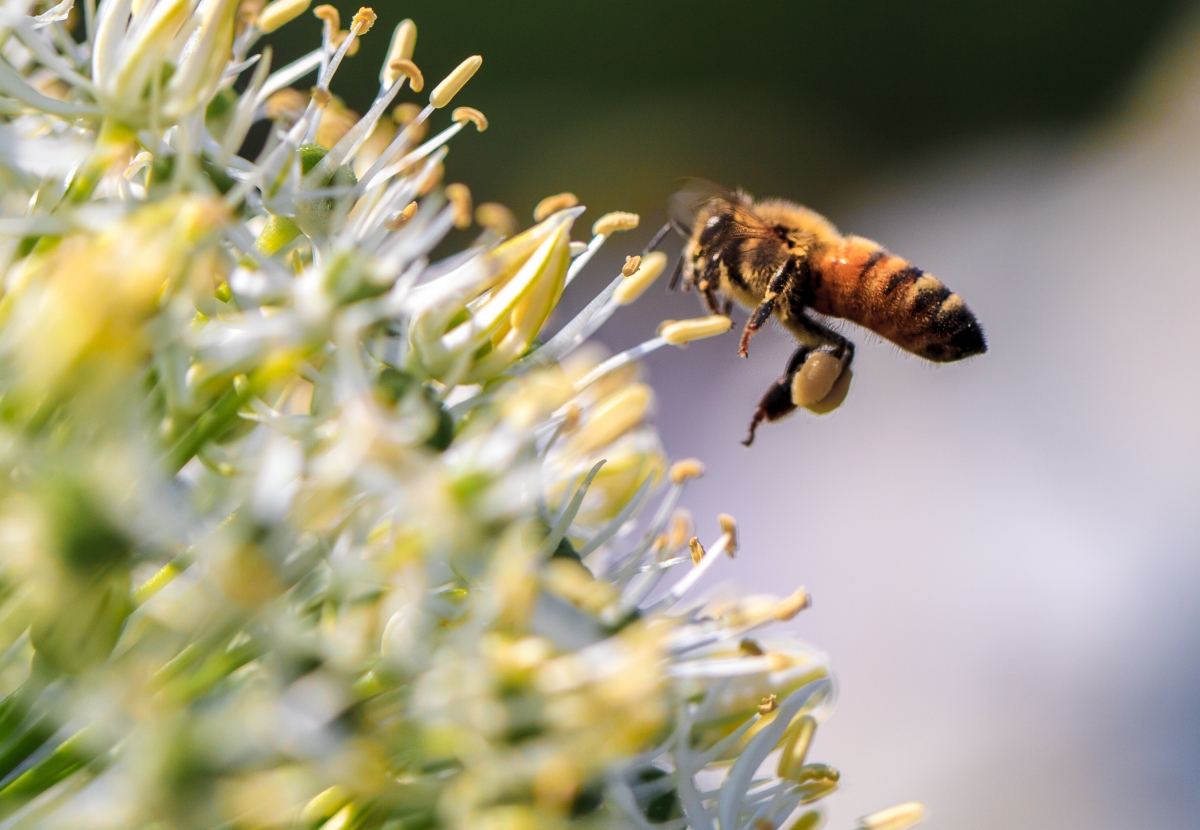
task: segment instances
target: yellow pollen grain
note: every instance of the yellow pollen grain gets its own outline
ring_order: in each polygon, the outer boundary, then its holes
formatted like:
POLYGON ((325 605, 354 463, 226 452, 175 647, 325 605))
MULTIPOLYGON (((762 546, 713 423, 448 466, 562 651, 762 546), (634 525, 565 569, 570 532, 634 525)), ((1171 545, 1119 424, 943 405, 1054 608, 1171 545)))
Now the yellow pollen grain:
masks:
POLYGON ((757 708, 758 713, 764 716, 773 712, 778 708, 777 696, 774 694, 769 694, 762 699, 757 708))
POLYGON ((385 228, 391 231, 398 231, 408 223, 416 213, 419 205, 416 201, 412 201, 402 210, 393 217, 385 222, 385 228))
POLYGON ((324 4, 313 9, 313 15, 328 25, 333 32, 337 32, 340 28, 340 15, 335 6, 324 4))
POLYGON ((773 610, 772 615, 777 621, 787 621, 792 619, 798 614, 811 606, 811 596, 802 586, 788 597, 780 601, 773 610))
POLYGON ((432 92, 429 100, 431 105, 436 108, 444 108, 479 69, 483 61, 482 57, 477 54, 466 59, 457 66, 432 92))
POLYGON ((669 476, 672 483, 678 486, 691 479, 698 478, 704 475, 706 469, 704 464, 697 459, 682 459, 672 465, 669 471, 669 476))
POLYGON ((389 71, 393 72, 397 79, 401 75, 408 77, 410 86, 414 92, 420 92, 424 86, 423 74, 414 62, 410 59, 398 59, 390 62, 388 66, 389 71))
POLYGON ((546 198, 540 201, 536 207, 533 214, 535 221, 540 222, 556 212, 577 206, 580 202, 574 193, 564 192, 546 198))
POLYGON ((452 113, 452 120, 457 123, 464 123, 469 122, 474 124, 478 132, 484 132, 489 126, 486 116, 480 111, 472 107, 462 106, 454 109, 452 113))
POLYGON ((640 219, 638 214, 618 211, 609 213, 602 216, 595 222, 592 229, 593 235, 609 235, 613 233, 632 230, 638 226, 640 219))
POLYGON ((730 330, 732 323, 731 318, 721 315, 711 315, 711 316, 672 322, 662 326, 660 334, 667 343, 671 345, 681 346, 692 341, 722 334, 730 330))
POLYGON ((767 290, 764 295, 763 300, 764 302, 774 300, 778 295, 776 292, 767 290))
POLYGON ((909 802, 884 809, 859 819, 859 830, 905 830, 912 827, 923 819, 926 813, 926 807, 920 802, 909 802))
POLYGON ((730 559, 734 557, 738 548, 737 524, 735 519, 731 515, 722 513, 718 515, 718 520, 723 534, 729 537, 726 549, 726 552, 730 559))
POLYGON ((264 8, 257 17, 256 26, 262 33, 271 33, 302 14, 309 8, 311 0, 276 0, 264 8))
POLYGON ((698 538, 693 536, 689 541, 689 545, 691 553, 691 557, 694 565, 699 565, 706 553, 701 543, 698 538))
POLYGON ((470 227, 473 219, 472 198, 470 191, 467 185, 460 183, 447 184, 444 190, 445 194, 453 209, 454 224, 457 229, 465 229, 470 227))
POLYGON ((377 19, 377 14, 369 7, 361 7, 354 16, 352 20, 351 30, 360 36, 369 32, 374 25, 377 19))
POLYGON ((625 263, 622 269, 622 276, 627 278, 633 275, 638 269, 641 263, 641 255, 636 255, 634 256, 627 256, 625 263))
POLYGON ((515 234, 519 227, 517 217, 507 206, 494 202, 486 202, 477 206, 475 210, 475 222, 482 228, 493 231, 502 237, 509 237, 515 234))

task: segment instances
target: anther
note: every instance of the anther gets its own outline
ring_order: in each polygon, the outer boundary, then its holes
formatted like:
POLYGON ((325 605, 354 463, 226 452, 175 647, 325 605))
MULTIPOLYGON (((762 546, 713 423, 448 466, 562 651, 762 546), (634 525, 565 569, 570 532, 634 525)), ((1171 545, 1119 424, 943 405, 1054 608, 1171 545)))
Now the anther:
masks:
POLYGON ((386 229, 390 231, 397 231, 404 227, 412 218, 416 214, 418 207, 418 203, 414 201, 409 203, 406 207, 384 223, 386 229))
POLYGON ((739 651, 747 656, 763 656, 765 653, 762 648, 755 640, 748 638, 744 638, 739 643, 739 651))
POLYGON ((774 618, 779 621, 787 621, 792 619, 798 614, 811 606, 811 598, 807 591, 801 587, 788 597, 780 601, 773 611, 774 618))
POLYGON ((802 768, 817 725, 815 719, 807 714, 796 719, 789 727, 790 734, 779 757, 777 768, 777 775, 781 778, 787 780, 796 780, 802 768))
POLYGON ((738 548, 738 541, 736 520, 731 515, 722 513, 718 515, 718 520, 723 534, 729 537, 726 549, 726 554, 733 559, 738 548))
POLYGON ((689 545, 691 553, 691 557, 694 565, 699 565, 706 553, 703 546, 697 537, 693 536, 689 541, 689 545))
POLYGON ((777 696, 774 694, 769 694, 763 698, 757 707, 758 713, 764 716, 773 712, 778 708, 777 696))
POLYGON ((452 120, 457 123, 464 123, 469 122, 474 124, 478 132, 484 132, 488 127, 488 121, 485 115, 480 111, 472 107, 462 106, 454 109, 452 113, 452 120))
POLYGON ((535 221, 540 222, 556 212, 577 206, 580 202, 574 193, 564 192, 541 200, 536 207, 533 214, 535 221))
POLYGON ((395 73, 396 78, 403 75, 408 77, 410 86, 414 92, 420 92, 423 88, 424 84, 423 75, 415 63, 410 59, 405 58, 391 61, 388 66, 389 70, 395 73))
POLYGON ((519 227, 517 218, 509 208, 502 204, 494 202, 486 202, 477 206, 475 210, 475 222, 481 227, 492 231, 503 237, 511 237, 516 233, 519 227))
POLYGON ((925 817, 926 807, 920 802, 909 802, 881 810, 859 819, 858 830, 906 830, 921 821, 925 817))
POLYGON ((340 15, 335 6, 324 4, 313 9, 314 16, 326 23, 332 32, 337 32, 340 28, 340 15))
POLYGON ((447 184, 444 190, 445 194, 453 209, 454 226, 462 230, 471 226, 473 217, 471 193, 467 185, 460 183, 447 184))
POLYGON ((470 79, 482 65, 482 56, 476 55, 468 58, 458 65, 432 92, 429 100, 431 105, 435 108, 445 107, 470 79))
POLYGON ((593 226, 592 231, 594 236, 605 235, 634 229, 639 225, 640 218, 638 214, 626 212, 611 212, 600 217, 593 226))
POLYGON ((627 278, 631 276, 637 271, 641 264, 641 256, 637 255, 633 256, 627 256, 626 260, 621 272, 623 277, 627 278))
POLYGON ((580 241, 571 241, 569 244, 569 252, 572 259, 581 255, 588 250, 588 245, 580 241))
POLYGON ((256 26, 262 33, 269 33, 273 32, 302 14, 309 8, 311 0, 276 0, 265 7, 257 17, 256 26))
POLYGON ((410 19, 405 19, 398 24, 393 33, 381 78, 382 85, 389 88, 400 78, 400 73, 391 68, 393 63, 400 60, 411 60, 414 52, 417 35, 417 29, 415 23, 410 19))
POLYGON ((286 121, 293 122, 302 116, 311 98, 293 87, 286 87, 270 95, 265 104, 265 114, 270 121, 286 121))
POLYGON ((680 508, 673 513, 668 530, 668 537, 667 544, 668 550, 674 551, 684 546, 692 537, 694 528, 691 515, 686 509, 680 508))
POLYGON ((769 671, 782 671, 791 667, 793 661, 787 655, 780 652, 770 652, 765 655, 769 671))
POLYGON ((705 471, 705 465, 697 459, 683 459, 672 465, 669 471, 669 477, 673 484, 678 486, 691 479, 698 478, 704 475, 705 471))
POLYGON ((690 319, 669 323, 661 328, 661 336, 668 344, 679 346, 692 341, 722 334, 730 330, 732 323, 731 318, 721 315, 713 315, 707 317, 690 319))
POLYGON ((619 284, 613 295, 615 301, 620 305, 624 306, 632 303, 643 294, 664 270, 668 260, 664 253, 655 251, 642 258, 638 269, 619 284))
POLYGON ((332 94, 326 89, 319 87, 315 87, 312 92, 312 99, 318 109, 325 109, 332 100, 332 94))
POLYGON ((351 30, 360 36, 370 31, 377 19, 377 14, 369 7, 360 7, 352 19, 351 30))

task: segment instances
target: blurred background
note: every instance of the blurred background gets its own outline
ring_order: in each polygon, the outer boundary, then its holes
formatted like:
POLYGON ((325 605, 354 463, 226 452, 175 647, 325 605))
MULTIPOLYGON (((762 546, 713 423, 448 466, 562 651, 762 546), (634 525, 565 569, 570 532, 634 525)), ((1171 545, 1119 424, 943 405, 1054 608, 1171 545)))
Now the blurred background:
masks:
MULTIPOLYGON (((700 175, 756 193, 797 199, 935 273, 966 298, 987 329, 991 351, 968 364, 932 367, 858 330, 854 386, 840 411, 765 426, 751 451, 738 444, 758 397, 783 368, 792 345, 779 329, 760 334, 747 361, 737 359, 735 335, 656 353, 649 362, 664 440, 673 457, 700 456, 709 468, 688 499, 706 539, 715 537, 718 510, 741 520, 744 552, 718 576, 752 590, 782 593, 804 583, 816 601, 793 625, 832 656, 840 681, 840 704, 814 745, 814 758, 841 768, 845 787, 832 801, 830 827, 849 827, 855 816, 910 798, 928 802, 931 828, 1194 828, 1200 808, 1200 331, 1200 21, 1188 4, 1171 0, 1010 0, 1004 4, 917 0, 549 3, 387 2, 377 32, 339 75, 336 91, 360 111, 371 101, 391 25, 409 16, 421 27, 415 58, 432 84, 469 53, 483 53, 485 65, 458 100, 488 114, 491 130, 454 140, 447 177, 469 183, 478 201, 504 201, 526 220, 540 197, 570 189, 591 207, 584 223, 613 208, 641 212, 643 227, 615 240, 570 290, 565 312, 584 304, 663 221, 665 201, 683 175, 700 175)), ((695 297, 658 289, 611 322, 600 338, 617 350, 652 335, 658 320, 701 314, 695 297)), ((289 26, 277 63, 311 41, 289 26)))

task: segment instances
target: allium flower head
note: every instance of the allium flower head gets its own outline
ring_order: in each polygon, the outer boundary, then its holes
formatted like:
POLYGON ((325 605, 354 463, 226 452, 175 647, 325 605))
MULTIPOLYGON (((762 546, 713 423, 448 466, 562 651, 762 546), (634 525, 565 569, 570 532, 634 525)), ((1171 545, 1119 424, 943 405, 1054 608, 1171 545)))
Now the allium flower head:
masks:
MULTIPOLYGON (((545 199, 527 229, 502 204, 473 205, 467 185, 443 182, 449 141, 465 127, 487 128, 486 115, 460 102, 483 59, 470 55, 425 95, 412 20, 395 29, 375 100, 361 117, 333 95, 330 82, 377 20, 366 8, 344 24, 332 6, 316 6, 324 34, 312 52, 282 68, 254 44, 309 9, 307 0, 101 0, 98 7, 14 0, 4 5, 0 49, 0 253, 5 271, 0 308, 0 775, 0 825, 75 828, 307 827, 340 830, 629 826, 657 830, 813 827, 812 805, 838 785, 838 771, 808 758, 814 733, 833 701, 828 661, 788 631, 774 630, 809 604, 803 590, 786 597, 699 596, 697 584, 738 550, 736 522, 722 515, 717 539, 699 540, 680 501, 700 462, 669 462, 652 422, 654 397, 637 361, 651 351, 728 331, 726 316, 669 322, 641 345, 607 358, 584 347, 592 333, 654 283, 667 262, 660 253, 635 255, 573 320, 546 331, 559 299, 607 241, 639 223, 629 212, 597 218, 587 243, 570 239, 585 209, 571 193, 545 199), (453 227, 478 230, 466 249, 438 260, 433 253, 453 227), (245 139, 260 121, 271 130, 263 148, 251 152, 245 139)), ((864 828, 900 830, 922 815, 912 803, 865 817, 864 828)))

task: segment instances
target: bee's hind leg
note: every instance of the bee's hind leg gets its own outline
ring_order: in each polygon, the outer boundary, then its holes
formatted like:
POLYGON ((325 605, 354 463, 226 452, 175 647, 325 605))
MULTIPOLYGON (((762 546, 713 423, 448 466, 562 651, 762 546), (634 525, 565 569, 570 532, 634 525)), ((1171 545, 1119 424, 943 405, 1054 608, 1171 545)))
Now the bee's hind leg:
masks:
POLYGON ((796 410, 797 406, 792 399, 792 382, 794 377, 804 364, 812 351, 809 347, 802 345, 790 358, 785 373, 770 386, 758 404, 749 427, 748 437, 741 443, 748 448, 753 443, 758 426, 765 420, 771 422, 780 420, 790 415, 796 410))

